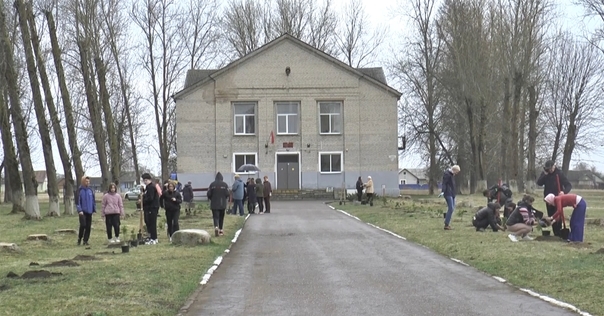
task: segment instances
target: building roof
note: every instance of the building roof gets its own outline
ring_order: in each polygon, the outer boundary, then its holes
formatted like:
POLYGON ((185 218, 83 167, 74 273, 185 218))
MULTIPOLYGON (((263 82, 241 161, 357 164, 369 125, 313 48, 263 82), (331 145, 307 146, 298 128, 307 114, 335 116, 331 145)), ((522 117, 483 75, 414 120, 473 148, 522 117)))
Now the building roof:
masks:
POLYGON ((592 171, 586 170, 569 170, 566 174, 567 179, 572 182, 587 181, 588 181, 596 183, 604 183, 604 180, 601 179, 595 175, 592 171))
POLYGON ((183 89, 172 96, 173 98, 177 99, 193 91, 197 88, 214 79, 233 68, 245 62, 284 41, 289 41, 334 64, 380 87, 384 88, 399 99, 402 94, 398 91, 387 84, 385 76, 382 67, 368 68, 353 68, 324 52, 286 33, 244 56, 230 63, 221 69, 215 70, 210 69, 194 70, 188 70, 185 81, 185 85, 183 89))
POLYGON ((426 180, 427 178, 425 169, 415 168, 404 168, 399 170, 399 174, 400 174, 404 171, 406 171, 415 177, 420 180, 426 180))

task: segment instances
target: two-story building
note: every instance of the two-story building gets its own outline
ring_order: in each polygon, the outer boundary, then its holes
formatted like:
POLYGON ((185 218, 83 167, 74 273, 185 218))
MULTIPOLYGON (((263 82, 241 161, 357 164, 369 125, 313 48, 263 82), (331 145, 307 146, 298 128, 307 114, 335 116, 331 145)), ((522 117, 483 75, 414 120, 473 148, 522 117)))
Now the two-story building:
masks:
POLYGON ((398 194, 398 116, 397 103, 401 94, 387 84, 383 70, 379 68, 353 68, 291 36, 285 34, 251 53, 218 70, 189 70, 184 89, 174 95, 176 103, 177 159, 178 177, 181 182, 191 181, 194 187, 207 187, 219 170, 223 174, 227 183, 232 183, 234 174, 242 164, 257 165, 261 171, 254 174, 239 173, 244 181, 249 177, 262 177, 267 175, 276 189, 294 190, 298 189, 311 190, 346 187, 353 188, 360 175, 365 182, 370 175, 379 195, 384 185, 389 194, 398 194))

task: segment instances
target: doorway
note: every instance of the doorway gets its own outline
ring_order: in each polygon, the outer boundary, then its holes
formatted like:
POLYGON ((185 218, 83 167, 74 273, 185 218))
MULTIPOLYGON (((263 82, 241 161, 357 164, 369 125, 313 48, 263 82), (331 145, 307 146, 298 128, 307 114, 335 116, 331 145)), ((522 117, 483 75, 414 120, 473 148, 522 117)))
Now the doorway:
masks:
POLYGON ((289 153, 287 154, 277 154, 276 164, 277 170, 277 174, 276 185, 277 189, 282 190, 298 190, 300 187, 300 171, 299 167, 300 161, 300 157, 299 153, 289 153))

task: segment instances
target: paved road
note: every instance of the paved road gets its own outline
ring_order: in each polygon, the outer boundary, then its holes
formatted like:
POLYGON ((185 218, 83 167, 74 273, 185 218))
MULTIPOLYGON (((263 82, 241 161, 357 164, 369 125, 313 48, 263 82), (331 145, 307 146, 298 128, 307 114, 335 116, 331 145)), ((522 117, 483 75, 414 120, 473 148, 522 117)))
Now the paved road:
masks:
POLYGON ((463 266, 420 246, 401 240, 333 210, 319 202, 273 202, 272 214, 250 216, 236 244, 185 315, 298 315, 302 316, 322 315, 465 315, 535 315, 554 316, 575 314, 532 297, 501 283, 471 268, 463 266))

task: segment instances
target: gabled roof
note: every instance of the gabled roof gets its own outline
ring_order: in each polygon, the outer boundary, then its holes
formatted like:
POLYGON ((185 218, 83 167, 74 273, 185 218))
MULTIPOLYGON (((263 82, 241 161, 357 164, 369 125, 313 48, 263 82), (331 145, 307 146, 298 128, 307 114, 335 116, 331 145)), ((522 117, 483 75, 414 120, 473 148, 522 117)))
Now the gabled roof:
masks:
POLYGON ((399 99, 402 94, 398 91, 388 85, 382 67, 370 68, 353 68, 324 52, 286 33, 269 42, 248 54, 230 63, 221 69, 215 70, 208 69, 196 70, 188 70, 185 82, 185 87, 180 91, 174 94, 172 98, 177 99, 193 91, 197 88, 214 79, 233 68, 247 61, 284 41, 289 41, 310 52, 340 67, 345 70, 350 72, 380 87, 384 88, 399 99))
POLYGON ((568 180, 572 182, 584 181, 588 181, 596 183, 604 183, 604 181, 595 175, 592 171, 586 170, 569 170, 566 175, 568 180))
POLYGON ((424 180, 427 179, 426 173, 424 169, 414 168, 404 168, 398 171, 400 175, 403 171, 406 171, 415 177, 420 180, 424 180))

